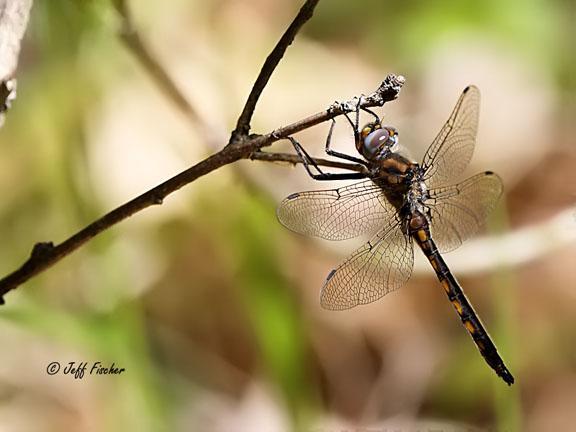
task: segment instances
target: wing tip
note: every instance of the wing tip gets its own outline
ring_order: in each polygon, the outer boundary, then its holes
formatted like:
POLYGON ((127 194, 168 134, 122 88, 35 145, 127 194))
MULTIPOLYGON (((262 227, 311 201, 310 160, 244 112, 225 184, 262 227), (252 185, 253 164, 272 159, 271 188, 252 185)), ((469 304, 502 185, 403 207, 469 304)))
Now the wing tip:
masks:
POLYGON ((491 170, 488 170, 483 172, 484 177, 490 177, 494 180, 499 181, 497 182, 502 183, 502 178, 495 172, 491 170))
POLYGON ((325 285, 326 284, 329 282, 336 272, 336 269, 332 269, 328 275, 325 281, 325 285))
POLYGON ((324 309, 331 310, 336 310, 337 308, 333 302, 329 300, 326 292, 327 288, 327 286, 332 278, 335 274, 336 273, 336 269, 332 269, 329 273, 320 292, 320 304, 324 309))
POLYGON ((354 305, 341 305, 328 300, 322 296, 321 297, 320 304, 322 308, 332 311, 341 311, 351 309, 356 306, 354 305))
POLYGON ((320 294, 320 304, 322 308, 333 311, 341 311, 351 309, 358 305, 358 302, 354 303, 349 301, 347 301, 340 296, 328 295, 328 286, 330 282, 336 273, 338 269, 332 269, 328 275, 322 288, 320 294))
POLYGON ((287 201, 292 200, 297 198, 301 195, 300 194, 299 192, 296 192, 289 195, 284 199, 287 201))
POLYGON ((285 207, 286 204, 291 201, 299 197, 300 193, 298 191, 287 196, 282 202, 276 209, 276 214, 277 218, 281 224, 287 228, 292 230, 292 229, 287 222, 285 216, 286 216, 285 212, 287 211, 285 207))
POLYGON ((504 187, 502 179, 498 174, 493 171, 489 170, 484 172, 485 176, 490 177, 499 185, 500 193, 501 194, 503 193, 504 187))

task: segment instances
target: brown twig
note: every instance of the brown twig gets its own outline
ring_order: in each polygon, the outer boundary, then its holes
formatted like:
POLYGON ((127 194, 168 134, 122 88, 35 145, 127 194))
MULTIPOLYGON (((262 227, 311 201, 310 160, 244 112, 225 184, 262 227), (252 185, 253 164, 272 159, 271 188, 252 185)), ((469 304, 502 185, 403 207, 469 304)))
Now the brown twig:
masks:
POLYGON ((175 82, 170 76, 163 66, 151 52, 146 45, 134 25, 133 19, 126 0, 114 0, 113 3, 122 20, 120 35, 121 39, 140 62, 144 68, 149 73, 156 84, 188 119, 195 126, 204 131, 208 129, 198 112, 188 100, 184 96, 175 82))
MULTIPOLYGON (((297 31, 310 16, 318 0, 306 2, 267 60, 256 82, 240 118, 236 130, 232 133, 229 144, 216 153, 159 185, 115 209, 87 226, 60 244, 55 245, 51 242, 40 242, 35 245, 30 256, 19 268, 0 280, 0 304, 4 302, 3 296, 10 291, 53 265, 76 250, 97 235, 136 213, 148 207, 161 204, 166 197, 180 188, 217 169, 241 159, 250 159, 298 163, 297 156, 278 153, 261 153, 261 149, 277 141, 340 115, 354 111, 358 105, 358 98, 342 103, 336 103, 326 110, 264 135, 246 135, 249 129, 248 125, 259 96, 275 67, 297 31)), ((391 75, 386 78, 375 92, 361 99, 360 107, 369 107, 380 106, 396 98, 404 81, 402 77, 391 75)), ((315 159, 318 165, 322 165, 353 170, 359 170, 355 165, 321 159, 315 159)), ((115 0, 120 13, 127 13, 125 0, 115 0)), ((167 76, 158 76, 163 83, 172 82, 167 76)), ((179 90, 174 86, 177 94, 181 96, 179 90)))
POLYGON ((297 15, 266 59, 256 80, 248 97, 245 105, 237 121, 237 125, 231 136, 231 142, 239 136, 244 136, 248 134, 250 130, 250 122, 258 100, 270 77, 283 56, 287 48, 291 44, 302 25, 311 18, 314 10, 319 0, 307 0, 300 10, 297 15))
MULTIPOLYGON (((281 153, 277 153, 257 151, 250 155, 250 159, 269 162, 285 162, 294 165, 302 163, 302 159, 297 154, 281 153)), ((312 158, 316 165, 321 166, 336 168, 359 172, 367 172, 366 167, 362 165, 318 158, 312 158)))

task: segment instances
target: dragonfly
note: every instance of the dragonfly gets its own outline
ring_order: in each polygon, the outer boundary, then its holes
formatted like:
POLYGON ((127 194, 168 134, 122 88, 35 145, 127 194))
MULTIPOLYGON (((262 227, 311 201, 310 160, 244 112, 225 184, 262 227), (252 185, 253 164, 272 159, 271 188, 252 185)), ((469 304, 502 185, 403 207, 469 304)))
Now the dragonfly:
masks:
POLYGON ((335 121, 331 124, 325 147, 326 154, 358 164, 359 171, 330 173, 322 171, 296 139, 288 136, 310 177, 320 181, 361 179, 361 181, 338 188, 294 193, 283 200, 277 210, 278 219, 287 228, 298 233, 330 240, 342 240, 369 234, 371 239, 356 250, 336 268, 330 272, 321 290, 321 306, 331 310, 342 310, 373 302, 404 285, 413 271, 414 243, 420 248, 429 261, 455 310, 488 365, 510 386, 515 379, 506 366, 496 347, 459 283, 440 254, 454 250, 478 231, 502 195, 503 187, 500 177, 492 171, 481 172, 458 183, 454 182, 464 171, 472 157, 477 134, 480 105, 480 93, 477 87, 470 85, 464 89, 448 119, 426 151, 420 164, 411 160, 399 146, 399 132, 393 127, 383 125, 380 116, 361 105, 361 97, 356 107, 354 120, 345 114, 354 131, 355 146, 359 157, 331 149, 331 139, 335 121), (374 116, 374 120, 359 128, 360 110, 374 116))

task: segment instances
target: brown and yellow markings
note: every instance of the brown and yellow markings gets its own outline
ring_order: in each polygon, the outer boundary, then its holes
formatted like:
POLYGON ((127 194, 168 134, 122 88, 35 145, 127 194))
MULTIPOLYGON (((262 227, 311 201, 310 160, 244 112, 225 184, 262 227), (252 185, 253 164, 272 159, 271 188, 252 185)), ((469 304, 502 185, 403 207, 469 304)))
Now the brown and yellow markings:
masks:
POLYGON ((402 174, 406 173, 411 166, 404 160, 397 159, 393 157, 390 157, 382 161, 382 168, 395 172, 402 174))
POLYGON ((449 292, 451 291, 449 283, 447 279, 442 279, 444 280, 440 281, 443 287, 447 293, 451 293, 449 292))
POLYGON ((437 271, 439 270, 439 264, 437 260, 434 256, 431 255, 428 257, 431 264, 434 270, 437 271))
POLYGON ((417 235, 419 240, 423 242, 427 240, 428 240, 428 236, 425 229, 421 229, 417 231, 417 235))
POLYGON ((453 301, 452 299, 452 304, 453 304, 456 310, 459 315, 462 315, 463 311, 462 305, 459 300, 455 299, 453 301))
POLYGON ((362 139, 366 138, 369 134, 376 130, 378 130, 382 128, 381 124, 377 123, 373 123, 366 125, 361 131, 360 136, 362 139))
POLYGON ((473 334, 476 332, 476 328, 475 327, 472 323, 471 321, 463 321, 463 323, 467 330, 472 334, 473 334))

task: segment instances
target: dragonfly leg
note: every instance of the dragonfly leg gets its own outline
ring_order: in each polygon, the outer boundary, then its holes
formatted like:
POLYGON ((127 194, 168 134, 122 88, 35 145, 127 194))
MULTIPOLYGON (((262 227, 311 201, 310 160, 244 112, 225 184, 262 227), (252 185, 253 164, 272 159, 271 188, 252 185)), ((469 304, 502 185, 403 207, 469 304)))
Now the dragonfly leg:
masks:
MULTIPOLYGON (((326 140, 325 151, 328 155, 361 164, 365 166, 369 166, 368 165, 367 161, 344 153, 333 150, 330 147, 332 136, 333 130, 335 125, 335 121, 333 118, 330 128, 329 133, 326 140)), ((354 128, 355 140, 356 142, 358 132, 354 128)), ((346 118, 351 122, 351 121, 345 113, 346 118)))
POLYGON ((324 173, 309 154, 306 151, 298 141, 292 137, 288 137, 301 160, 309 176, 316 180, 334 180, 357 179, 362 179, 367 177, 366 173, 359 172, 339 173, 324 173), (312 172, 311 167, 315 169, 317 173, 312 172))
POLYGON ((380 117, 374 112, 368 108, 362 107, 361 109, 366 112, 373 116, 374 116, 375 120, 373 121, 376 123, 380 123, 381 121, 380 117))
POLYGON ((361 107, 362 97, 360 97, 355 110, 355 119, 353 122, 350 118, 347 113, 344 113, 353 130, 354 130, 355 138, 358 139, 360 132, 360 126, 359 122, 360 118, 360 110, 364 111, 373 116, 374 118, 374 123, 380 124, 381 120, 379 116, 373 111, 365 107, 361 107))
POLYGON ((358 103, 356 104, 355 113, 355 117, 354 121, 351 119, 349 115, 345 111, 344 115, 350 124, 353 130, 356 143, 358 141, 360 134, 359 119, 360 121, 360 107, 362 100, 362 96, 358 99, 358 103))

